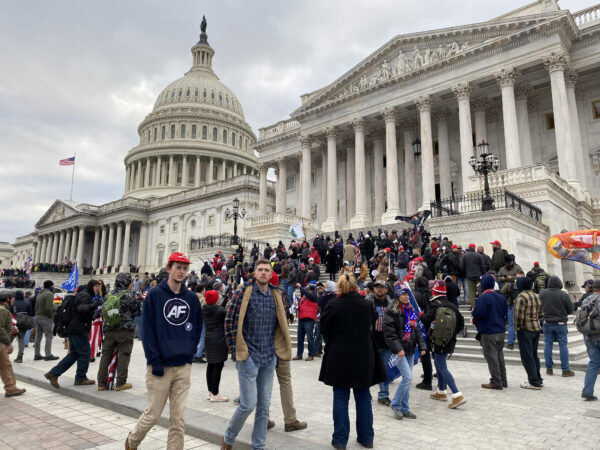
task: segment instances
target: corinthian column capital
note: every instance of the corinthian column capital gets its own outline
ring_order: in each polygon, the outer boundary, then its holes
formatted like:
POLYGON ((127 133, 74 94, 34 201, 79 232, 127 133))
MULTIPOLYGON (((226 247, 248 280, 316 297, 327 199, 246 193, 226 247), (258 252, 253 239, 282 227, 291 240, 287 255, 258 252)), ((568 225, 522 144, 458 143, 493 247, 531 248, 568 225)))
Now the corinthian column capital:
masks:
POLYGON ((337 129, 334 127, 328 127, 323 130, 323 133, 326 137, 328 141, 331 140, 335 140, 337 136, 337 129))
POLYGON ((382 112, 385 122, 395 122, 396 120, 397 113, 395 108, 393 107, 386 107, 382 112))
POLYGON ((470 98, 471 90, 469 82, 459 82, 459 83, 455 85, 452 87, 452 91, 457 98, 458 100, 470 98))
POLYGON ((312 140, 310 136, 302 135, 301 134, 298 138, 298 140, 303 147, 310 147, 312 144, 312 140))
POLYGON ((419 111, 430 111, 431 109, 432 104, 432 100, 430 95, 422 95, 415 99, 414 102, 417 107, 419 111))
POLYGON ((365 121, 363 117, 358 117, 354 119, 353 119, 351 123, 352 126, 355 132, 364 132, 365 126, 365 121))
POLYGON ((557 71, 563 71, 568 67, 567 55, 565 52, 560 51, 556 52, 552 52, 548 55, 541 57, 546 69, 551 73, 557 71))
POLYGON ((514 68, 502 68, 502 69, 494 73, 494 77, 500 87, 513 86, 515 82, 516 76, 514 68))

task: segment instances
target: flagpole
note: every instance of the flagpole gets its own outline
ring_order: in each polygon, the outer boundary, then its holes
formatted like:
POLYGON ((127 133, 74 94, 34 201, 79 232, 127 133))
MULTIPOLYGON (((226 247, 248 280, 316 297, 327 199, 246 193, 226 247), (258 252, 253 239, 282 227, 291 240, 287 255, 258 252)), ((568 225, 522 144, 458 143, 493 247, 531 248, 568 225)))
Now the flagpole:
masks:
POLYGON ((74 174, 75 164, 76 158, 75 160, 76 153, 74 153, 74 158, 73 162, 72 175, 71 185, 70 194, 70 199, 68 200, 72 201, 73 184, 74 180, 74 174))

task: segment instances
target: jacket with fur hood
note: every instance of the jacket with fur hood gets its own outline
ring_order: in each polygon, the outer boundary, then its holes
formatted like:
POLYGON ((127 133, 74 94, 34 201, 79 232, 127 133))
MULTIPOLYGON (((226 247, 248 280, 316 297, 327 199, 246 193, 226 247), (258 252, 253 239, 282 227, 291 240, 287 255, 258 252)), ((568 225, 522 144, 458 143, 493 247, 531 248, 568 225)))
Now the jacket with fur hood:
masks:
POLYGON ((551 324, 566 323, 569 315, 574 312, 574 306, 568 294, 562 290, 563 284, 559 277, 554 275, 549 277, 548 281, 547 288, 542 290, 539 295, 542 306, 543 321, 551 324))

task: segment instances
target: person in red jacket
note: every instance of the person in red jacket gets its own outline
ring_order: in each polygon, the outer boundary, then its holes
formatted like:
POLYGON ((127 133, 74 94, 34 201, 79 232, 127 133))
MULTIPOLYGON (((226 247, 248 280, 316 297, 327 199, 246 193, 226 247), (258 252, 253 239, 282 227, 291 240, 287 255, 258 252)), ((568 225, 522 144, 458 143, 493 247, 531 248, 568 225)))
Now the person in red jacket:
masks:
POLYGON ((313 246, 312 248, 311 246, 311 251, 309 259, 309 264, 311 258, 313 259, 315 264, 321 264, 321 260, 318 252, 316 248, 313 246))
POLYGON ((297 354, 292 360, 302 360, 304 348, 304 337, 307 336, 308 344, 308 356, 305 361, 310 361, 314 360, 314 327, 317 319, 318 309, 318 297, 313 284, 309 284, 306 289, 297 282, 296 287, 300 289, 301 297, 298 308, 297 354))

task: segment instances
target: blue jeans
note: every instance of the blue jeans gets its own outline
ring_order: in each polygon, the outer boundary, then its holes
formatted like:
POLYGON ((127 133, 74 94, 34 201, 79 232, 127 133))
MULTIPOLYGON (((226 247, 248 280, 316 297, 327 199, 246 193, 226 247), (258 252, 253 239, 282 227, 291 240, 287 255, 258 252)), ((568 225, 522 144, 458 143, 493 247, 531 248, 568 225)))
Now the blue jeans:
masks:
POLYGON ((322 335, 320 331, 319 322, 315 322, 315 334, 313 348, 314 346, 314 353, 322 353, 322 335))
POLYGON ((401 281, 403 281, 405 276, 408 274, 408 269, 404 268, 402 269, 398 268, 397 270, 396 268, 396 275, 398 276, 398 280, 401 281))
POLYGON ((289 299, 290 306, 291 306, 293 302, 293 298, 295 289, 295 284, 289 283, 291 284, 287 284, 287 291, 289 299))
POLYGON ((391 404, 392 410, 400 410, 403 414, 409 412, 409 398, 412 379, 414 360, 414 355, 410 355, 406 354, 405 357, 399 359, 397 366, 400 370, 401 376, 402 378, 391 404))
POLYGON ((434 351, 433 356, 438 378, 438 387, 439 391, 444 391, 447 385, 453 394, 457 394, 458 390, 453 377, 447 367, 447 354, 435 353, 434 351))
POLYGON ((141 314, 137 316, 136 316, 133 321, 135 328, 135 332, 134 337, 138 337, 141 341, 142 337, 142 318, 141 314))
POLYGON ((516 332, 514 326, 514 307, 509 306, 507 310, 508 332, 507 344, 510 345, 515 343, 516 341, 516 332))
POLYGON ((595 383, 600 369, 600 341, 597 341, 594 345, 584 334, 584 339, 589 357, 589 361, 587 367, 582 395, 589 396, 593 396, 595 383))
MULTIPOLYGON (((389 398, 389 382, 383 382, 379 384, 379 388, 378 399, 389 398)), ((387 363, 392 353, 387 349, 379 349, 379 355, 382 360, 385 367, 387 367, 387 363)))
POLYGON ((302 357, 304 349, 304 338, 306 334, 308 343, 308 356, 313 358, 314 354, 314 329, 315 321, 311 319, 300 319, 298 323, 297 336, 298 343, 297 344, 297 356, 302 357))
POLYGON ((468 293, 467 280, 466 278, 456 277, 456 282, 461 292, 461 301, 464 303, 468 301, 468 293))
POLYGON ((200 341, 196 351, 195 357, 200 358, 202 357, 202 354, 204 350, 205 344, 205 331, 206 327, 204 325, 202 328, 200 341))
POLYGON ((568 331, 566 323, 564 324, 555 324, 543 323, 544 345, 544 353, 545 365, 547 369, 552 369, 554 365, 552 356, 553 344, 555 340, 558 342, 560 355, 561 367, 563 371, 570 371, 569 360, 569 355, 567 343, 567 337, 568 331))
MULTIPOLYGON (((332 442, 336 445, 344 447, 347 445, 350 429, 350 424, 348 410, 348 406, 350 394, 350 388, 333 387, 333 409, 334 431, 332 435, 332 442)), ((353 392, 356 406, 356 426, 357 438, 359 442, 365 445, 372 445, 374 438, 373 419, 370 390, 368 388, 362 389, 353 388, 353 392)))
POLYGON ((236 362, 236 368, 238 372, 240 395, 240 402, 231 419, 225 433, 224 440, 228 445, 232 445, 249 415, 256 409, 253 431, 251 437, 252 449, 264 449, 266 445, 266 436, 274 373, 277 358, 274 354, 272 361, 268 364, 259 366, 255 364, 250 356, 244 361, 236 362))
POLYGON ((68 336, 69 346, 69 353, 54 367, 49 372, 57 378, 69 369, 73 364, 77 363, 77 368, 75 377, 75 381, 79 381, 87 379, 87 371, 89 366, 91 350, 89 339, 89 332, 85 330, 85 332, 68 336))

